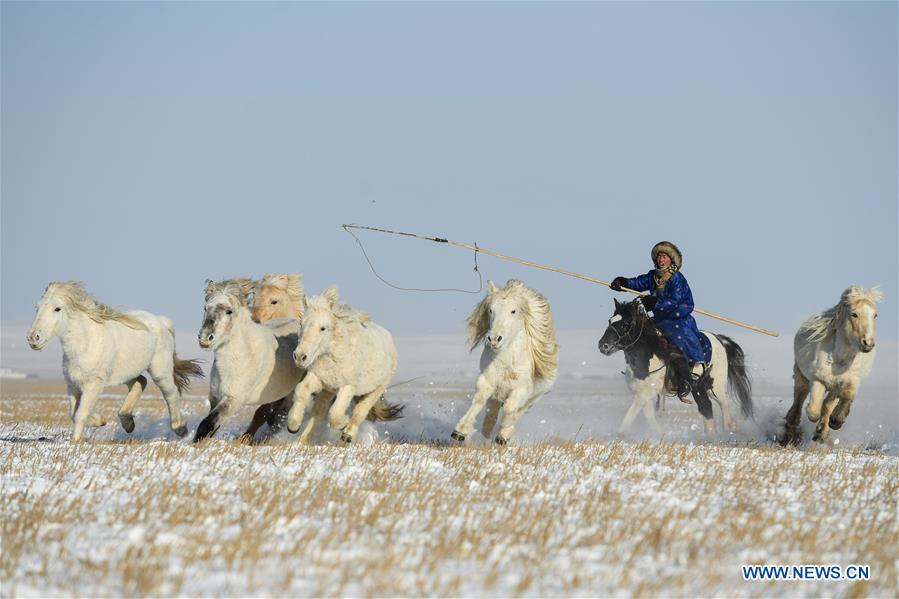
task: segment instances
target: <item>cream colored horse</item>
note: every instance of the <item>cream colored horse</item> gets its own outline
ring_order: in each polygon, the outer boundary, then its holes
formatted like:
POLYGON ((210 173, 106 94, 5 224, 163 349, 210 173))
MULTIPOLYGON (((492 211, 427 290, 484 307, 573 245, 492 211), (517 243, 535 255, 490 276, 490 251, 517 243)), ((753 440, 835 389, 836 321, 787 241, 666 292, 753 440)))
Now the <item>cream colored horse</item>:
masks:
POLYGON ((877 314, 876 304, 884 298, 878 287, 867 289, 853 285, 844 291, 837 305, 806 320, 799 329, 794 339, 794 402, 786 417, 784 444, 801 442, 800 420, 802 407, 806 396, 810 396, 807 412, 809 420, 817 423, 814 440, 826 441, 831 429, 841 428, 849 412, 860 382, 870 371, 874 361, 876 340, 875 321, 877 314))
POLYGON ((63 348, 63 373, 68 386, 69 414, 74 424, 72 440, 82 441, 85 427, 105 424, 99 414, 94 414, 93 409, 100 393, 106 386, 127 384, 129 391, 119 411, 120 423, 129 434, 134 430, 133 408, 148 382, 141 372, 147 371, 161 391, 168 408, 172 431, 183 437, 187 430, 181 411, 181 392, 189 387, 189 377, 202 377, 203 373, 196 361, 178 359, 175 353, 174 326, 168 318, 141 311, 122 312, 99 302, 88 293, 81 282, 51 282, 36 305, 37 313, 27 335, 27 340, 32 349, 41 350, 55 337, 59 337, 63 348))
POLYGON ((306 376, 297 389, 288 417, 288 431, 298 433, 308 403, 315 393, 315 402, 303 436, 308 434, 325 415, 332 398, 337 395, 327 415, 332 429, 342 431, 341 437, 344 442, 352 442, 361 423, 384 392, 397 367, 397 352, 391 335, 386 329, 372 322, 368 316, 338 302, 338 289, 332 286, 319 296, 304 298, 304 313, 300 338, 294 356, 297 366, 307 370, 306 376), (353 409, 351 418, 347 418, 346 411, 355 395, 362 397, 353 409))
POLYGON ((559 346, 556 341, 554 325, 549 303, 543 295, 528 287, 520 280, 511 279, 502 290, 489 281, 487 294, 468 318, 468 331, 472 351, 486 339, 480 362, 481 373, 477 379, 475 396, 469 409, 459 421, 452 433, 452 438, 462 441, 473 432, 475 420, 487 402, 487 409, 482 428, 483 435, 489 439, 496 424, 500 407, 505 411, 495 442, 504 445, 511 437, 518 421, 537 400, 550 389, 557 376, 559 346))
POLYGON ((301 319, 303 315, 303 303, 304 291, 302 281, 302 275, 297 273, 272 275, 266 274, 263 279, 255 283, 253 295, 252 318, 255 322, 263 323, 279 319, 301 319))

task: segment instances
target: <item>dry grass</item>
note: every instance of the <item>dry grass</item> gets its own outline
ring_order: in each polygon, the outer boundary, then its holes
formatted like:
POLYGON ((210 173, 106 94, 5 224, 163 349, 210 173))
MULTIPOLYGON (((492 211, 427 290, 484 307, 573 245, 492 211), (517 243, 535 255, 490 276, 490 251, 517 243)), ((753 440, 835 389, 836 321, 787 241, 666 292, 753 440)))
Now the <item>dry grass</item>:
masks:
MULTIPOLYGON (((4 397, 0 438, 0 476, 3 482, 0 594, 84 595, 333 596, 610 595, 788 595, 896 596, 897 459, 879 454, 828 449, 805 451, 689 444, 562 443, 502 448, 380 444, 373 447, 246 446, 215 439, 199 445, 162 441, 68 443, 65 405, 53 409, 48 399, 4 397), (752 564, 871 564, 871 582, 743 583, 739 565, 752 564)), ((103 404, 114 417, 116 401, 103 404)))

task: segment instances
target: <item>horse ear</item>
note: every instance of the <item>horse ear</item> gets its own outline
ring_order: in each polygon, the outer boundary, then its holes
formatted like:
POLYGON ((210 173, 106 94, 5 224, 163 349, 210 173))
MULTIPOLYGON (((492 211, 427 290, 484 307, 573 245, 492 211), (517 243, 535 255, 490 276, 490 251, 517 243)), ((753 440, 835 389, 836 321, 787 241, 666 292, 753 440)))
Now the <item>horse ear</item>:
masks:
POLYGON ((332 307, 336 305, 338 301, 339 294, 338 290, 336 286, 332 285, 325 291, 323 295, 324 297, 332 307))
POLYGON ((215 284, 211 279, 207 279, 206 282, 206 295, 208 296, 214 294, 217 289, 215 284))
POLYGON ((615 312, 617 313, 620 309, 622 304, 615 298, 613 298, 614 303, 615 307, 615 312))
POLYGON ((487 289, 488 289, 488 293, 492 295, 492 294, 496 293, 498 289, 496 285, 494 284, 492 280, 488 280, 487 289))

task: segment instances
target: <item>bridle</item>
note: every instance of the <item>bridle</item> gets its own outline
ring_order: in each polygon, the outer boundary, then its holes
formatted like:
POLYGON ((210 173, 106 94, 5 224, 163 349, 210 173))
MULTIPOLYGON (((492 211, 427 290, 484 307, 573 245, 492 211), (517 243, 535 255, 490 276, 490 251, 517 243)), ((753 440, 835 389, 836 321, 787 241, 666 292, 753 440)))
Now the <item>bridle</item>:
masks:
POLYGON ((626 328, 623 334, 618 331, 615 325, 616 323, 610 323, 610 329, 616 334, 618 338, 615 343, 618 349, 624 351, 636 344, 640 339, 645 329, 645 321, 640 318, 640 331, 632 341, 628 342, 627 338, 632 332, 637 325, 632 321, 626 328), (622 342, 627 343, 622 346, 622 342))

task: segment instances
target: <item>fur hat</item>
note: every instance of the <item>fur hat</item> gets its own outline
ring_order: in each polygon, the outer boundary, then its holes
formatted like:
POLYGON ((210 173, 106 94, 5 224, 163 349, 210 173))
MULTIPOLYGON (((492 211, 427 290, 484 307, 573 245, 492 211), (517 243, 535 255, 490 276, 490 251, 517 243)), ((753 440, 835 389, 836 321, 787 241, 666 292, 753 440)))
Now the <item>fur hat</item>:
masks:
POLYGON ((676 245, 668 241, 662 241, 653 246, 651 253, 651 257, 653 265, 656 265, 656 260, 659 253, 665 253, 670 257, 675 267, 679 270, 682 264, 682 254, 676 245))

